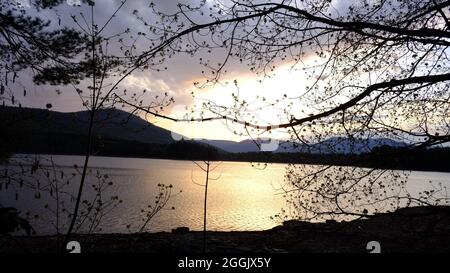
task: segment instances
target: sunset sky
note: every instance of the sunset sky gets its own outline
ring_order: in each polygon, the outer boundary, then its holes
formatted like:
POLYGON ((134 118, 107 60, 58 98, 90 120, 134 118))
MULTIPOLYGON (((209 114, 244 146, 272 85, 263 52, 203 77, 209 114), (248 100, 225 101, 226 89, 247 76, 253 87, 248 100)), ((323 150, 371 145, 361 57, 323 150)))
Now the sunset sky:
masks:
MULTIPOLYGON (((199 56, 191 57, 183 54, 169 60, 165 64, 169 70, 163 72, 145 71, 132 74, 120 86, 130 91, 135 90, 139 92, 145 89, 151 91, 146 94, 150 102, 153 96, 166 92, 175 99, 176 103, 164 113, 173 116, 181 116, 184 108, 195 109, 203 102, 207 100, 226 106, 233 107, 233 99, 232 94, 239 94, 239 98, 251 102, 256 101, 250 105, 258 120, 265 125, 279 122, 288 118, 281 113, 288 103, 292 103, 292 108, 299 112, 304 111, 310 113, 301 99, 297 99, 304 91, 308 82, 300 66, 293 67, 289 60, 279 64, 274 74, 260 82, 262 77, 251 72, 246 65, 231 61, 227 68, 227 73, 221 79, 221 83, 200 89, 194 86, 193 82, 202 82, 206 79, 201 75, 202 68, 199 64, 199 56), (290 99, 285 102, 268 107, 266 104, 275 103, 277 99, 282 100, 284 96, 290 99), (260 102, 264 96, 265 104, 260 102), (233 84, 236 79, 238 87, 233 84), (195 97, 190 94, 194 91, 195 97), (258 108, 264 105, 267 107, 258 108)), ((47 103, 53 104, 52 110, 64 112, 79 111, 83 109, 80 99, 72 86, 55 86, 45 85, 37 86, 31 82, 32 75, 29 71, 21 74, 20 79, 15 88, 19 90, 25 88, 29 91, 27 97, 18 98, 22 106, 29 107, 44 108, 47 103)), ((175 123, 167 120, 150 119, 157 125, 184 135, 195 138, 241 140, 249 137, 241 136, 232 132, 245 133, 242 127, 217 121, 215 122, 188 124, 175 123)), ((132 14, 133 10, 140 10, 144 16, 149 1, 128 1, 111 23, 109 27, 111 34, 125 28, 130 27, 134 32, 145 31, 142 23, 137 21, 132 14)), ((61 25, 75 26, 69 15, 90 12, 85 5, 81 7, 74 7, 67 4, 57 6, 57 13, 61 18, 61 25)), ((96 22, 101 25, 114 11, 118 4, 115 0, 97 1, 95 8, 96 22)), ((154 1, 156 6, 160 9, 168 12, 174 9, 179 1, 154 1)), ((52 24, 56 24, 54 11, 45 10, 40 12, 38 16, 52 20, 52 24)), ((215 54, 210 60, 219 62, 223 61, 223 54, 215 54)), ((332 1, 336 11, 343 8, 342 1, 332 1)), ((314 56, 306 56, 303 61, 307 63, 317 61, 314 56)), ((286 134, 282 132, 273 132, 272 137, 285 138, 286 134)), ((145 42, 141 42, 139 46, 146 47, 145 42)), ((207 1, 212 5, 214 1, 207 1)), ((86 86, 83 82, 80 87, 86 86)))

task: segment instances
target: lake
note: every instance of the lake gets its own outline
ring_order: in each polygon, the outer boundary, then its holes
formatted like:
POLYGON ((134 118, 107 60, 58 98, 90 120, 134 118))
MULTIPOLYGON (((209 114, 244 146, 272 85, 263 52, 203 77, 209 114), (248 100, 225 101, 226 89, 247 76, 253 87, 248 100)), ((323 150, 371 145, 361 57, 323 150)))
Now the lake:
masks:
MULTIPOLYGON (((92 156, 89 165, 93 172, 99 171, 101 175, 107 174, 107 180, 113 181, 113 186, 109 187, 106 193, 119 195, 123 202, 102 219, 101 232, 111 233, 136 231, 142 221, 142 209, 154 202, 158 183, 173 184, 173 195, 164 210, 150 222, 147 231, 169 231, 173 228, 185 226, 193 230, 201 230, 203 226, 203 205, 204 187, 198 184, 204 183, 205 173, 191 161, 108 157, 92 156)), ((255 167, 245 162, 223 162, 219 164, 215 162, 211 165, 216 168, 209 176, 218 179, 209 181, 208 196, 208 230, 232 231, 237 230, 262 230, 271 228, 281 223, 270 219, 287 205, 280 189, 284 179, 286 164, 268 164, 266 168, 255 167)), ((0 204, 4 206, 11 205, 18 208, 23 212, 30 211, 30 215, 38 214, 40 218, 32 219, 33 225, 39 234, 55 234, 55 227, 47 223, 54 217, 44 205, 49 204, 51 209, 54 202, 50 196, 43 196, 39 199, 34 198, 35 192, 19 188, 10 188, 6 192, 4 188, 0 193, 0 204), (18 193, 17 201, 14 193, 18 193)), ((407 188, 413 195, 430 187, 429 181, 450 185, 450 173, 413 171, 409 177, 407 188)), ((54 155, 45 157, 50 159, 64 171, 67 177, 73 171, 73 165, 82 166, 83 157, 54 155)), ((74 176, 66 190, 74 192, 79 183, 79 176, 74 176)), ((96 181, 94 175, 89 175, 86 185, 87 192, 96 181)), ((18 168, 9 166, 10 172, 18 168)), ((24 155, 16 155, 17 160, 24 155)), ((53 177, 53 173, 46 176, 53 177)), ((86 196, 91 196, 88 192, 86 196)))

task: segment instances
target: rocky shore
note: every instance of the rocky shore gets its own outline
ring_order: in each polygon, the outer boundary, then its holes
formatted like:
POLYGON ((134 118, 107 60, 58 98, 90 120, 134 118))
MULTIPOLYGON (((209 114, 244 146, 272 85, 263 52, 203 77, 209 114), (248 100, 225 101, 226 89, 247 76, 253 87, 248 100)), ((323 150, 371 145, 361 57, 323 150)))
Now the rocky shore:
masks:
MULTIPOLYGON (((393 213, 381 214, 374 217, 346 222, 311 223, 298 221, 288 221, 272 229, 263 231, 233 232, 207 232, 207 251, 211 253, 362 253, 368 252, 367 243, 371 241, 379 242, 382 253, 403 252, 450 252, 450 207, 417 207, 398 210, 393 213)), ((110 253, 114 252, 137 253, 203 253, 203 233, 198 231, 190 231, 186 228, 179 228, 169 232, 130 234, 75 234, 72 239, 80 242, 82 253, 110 253)), ((54 236, 37 236, 27 237, 6 237, 0 238, 0 253, 19 253, 23 252, 40 253, 56 252, 61 238, 54 236)))

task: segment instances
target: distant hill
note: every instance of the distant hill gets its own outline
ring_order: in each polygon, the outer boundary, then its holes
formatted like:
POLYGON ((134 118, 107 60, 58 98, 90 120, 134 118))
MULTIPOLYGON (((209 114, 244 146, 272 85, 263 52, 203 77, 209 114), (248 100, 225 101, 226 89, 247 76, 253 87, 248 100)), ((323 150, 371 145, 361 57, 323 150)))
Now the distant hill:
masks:
MULTIPOLYGON (((37 153, 60 154, 84 154, 87 146, 87 140, 89 112, 85 111, 70 113, 64 113, 40 109, 9 107, 0 107, 0 150, 9 153, 37 153)), ((183 159, 201 159, 207 156, 215 157, 219 150, 194 141, 175 141, 172 137, 170 131, 154 125, 141 118, 118 109, 111 108, 99 111, 96 115, 93 137, 93 146, 92 153, 105 155, 166 158, 183 159)))
MULTIPOLYGON (((96 114, 94 132, 95 136, 112 139, 137 141, 147 143, 167 144, 173 142, 170 131, 156 126, 139 117, 118 109, 110 108, 101 110, 96 114)), ((64 113, 41 109, 8 107, 2 107, 0 111, 2 118, 12 122, 16 121, 21 123, 26 126, 35 133, 50 133, 81 134, 87 134, 88 129, 89 111, 84 111, 69 113, 64 113)))
MULTIPOLYGON (((416 149, 406 147, 405 143, 383 138, 355 139, 332 137, 322 142, 307 146, 289 142, 281 143, 276 152, 260 152, 258 146, 251 139, 239 142, 220 140, 204 140, 196 141, 186 140, 176 141, 172 139, 170 131, 151 124, 138 117, 117 109, 104 109, 97 114, 91 154, 109 156, 156 158, 191 160, 213 160, 255 162, 268 162, 349 166, 374 167, 384 169, 425 170, 450 172, 450 148, 416 149)), ((88 112, 63 113, 40 109, 0 107, 0 162, 13 153, 82 155, 86 153, 87 139, 88 112)), ((257 140, 260 145, 264 142, 257 140)))
POLYGON ((309 144, 310 145, 300 144, 296 143, 296 145, 290 142, 281 144, 277 152, 286 152, 290 153, 295 152, 319 154, 355 154, 370 153, 374 149, 379 147, 386 146, 395 148, 406 147, 407 145, 406 143, 393 140, 386 138, 377 138, 355 139, 357 138, 351 139, 344 137, 331 137, 321 142, 309 144))
MULTIPOLYGON (((356 154, 367 153, 373 150, 374 148, 383 146, 396 147, 404 147, 408 144, 405 143, 385 138, 352 139, 340 137, 332 137, 320 143, 313 143, 309 145, 284 141, 279 141, 279 147, 273 152, 278 153, 302 153, 325 154, 356 154)), ((259 152, 261 149, 257 146, 269 141, 255 140, 251 140, 247 139, 239 142, 216 140, 201 140, 201 142, 218 147, 227 152, 236 153, 240 153, 259 152)))
MULTIPOLYGON (((9 135, 11 140, 16 140, 26 136, 33 136, 35 146, 40 142, 49 142, 52 138, 54 143, 59 143, 64 146, 65 144, 64 138, 80 139, 81 142, 88 131, 89 111, 83 111, 68 113, 64 113, 42 109, 10 107, 0 107, 1 121, 2 127, 11 131, 9 135)), ((171 131, 156 126, 137 116, 115 108, 99 110, 96 115, 95 120, 94 135, 96 139, 100 139, 117 142, 122 141, 129 141, 144 144, 159 145, 170 144, 175 142, 171 135, 171 131)), ((302 153, 325 154, 355 154, 368 153, 374 148, 383 146, 396 147, 403 147, 407 144, 384 138, 351 139, 340 137, 332 137, 322 142, 307 146, 303 144, 281 141, 275 153, 302 153)), ((200 145, 209 145, 217 148, 218 152, 240 153, 259 152, 259 148, 255 141, 260 145, 269 141, 247 139, 239 142, 224 140, 202 140, 192 141, 200 145)))

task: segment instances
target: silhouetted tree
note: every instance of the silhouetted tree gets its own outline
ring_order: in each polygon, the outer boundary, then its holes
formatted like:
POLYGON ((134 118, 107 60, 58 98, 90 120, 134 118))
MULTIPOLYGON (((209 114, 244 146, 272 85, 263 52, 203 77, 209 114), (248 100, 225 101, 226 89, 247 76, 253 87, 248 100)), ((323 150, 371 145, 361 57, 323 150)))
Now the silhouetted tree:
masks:
MULTIPOLYGON (((180 38, 172 47, 177 51, 199 56, 199 64, 204 67, 205 81, 194 83, 199 87, 220 82, 227 70, 241 63, 263 78, 271 77, 280 65, 287 64, 294 70, 304 71, 307 81, 297 95, 292 96, 279 91, 279 99, 269 101, 265 98, 255 97, 257 103, 242 99, 238 92, 233 94, 234 106, 224 105, 217 101, 205 101, 200 112, 194 111, 183 119, 167 118, 176 121, 202 121, 219 120, 240 125, 248 135, 277 130, 289 133, 291 142, 312 147, 322 144, 331 137, 338 136, 351 140, 366 141, 367 148, 372 149, 371 140, 388 138, 406 142, 411 147, 428 147, 450 142, 449 99, 449 70, 448 48, 450 44, 449 2, 436 0, 380 1, 367 1, 339 2, 319 0, 292 1, 260 1, 233 0, 223 3, 178 4, 178 11, 169 14, 160 12, 162 29, 169 29, 180 36, 194 27, 195 31, 188 34, 189 39, 180 38), (280 122, 261 122, 258 112, 275 111, 280 122), (217 56, 223 56, 221 62, 217 56)), ((412 198, 405 190, 406 174, 375 169, 322 167, 310 169, 306 167, 293 165, 288 168, 286 190, 288 200, 294 204, 294 216, 303 217, 304 210, 316 217, 333 217, 341 214, 363 216, 414 204, 429 205, 449 202, 447 197, 412 198)), ((330 152, 338 149, 338 143, 328 143, 330 152)), ((139 109, 160 117, 160 113, 153 113, 138 104, 139 109)), ((147 18, 141 15, 140 19, 145 23, 147 18)))
MULTIPOLYGON (((132 13, 149 31, 135 33, 129 28, 117 31, 115 35, 104 37, 104 31, 127 1, 120 2, 115 12, 102 24, 96 23, 94 2, 90 2, 90 16, 82 14, 72 19, 85 39, 83 53, 74 69, 65 73, 83 79, 84 86, 75 82, 75 89, 89 113, 88 143, 72 219, 66 241, 70 237, 77 219, 92 146, 93 130, 98 109, 122 105, 133 113, 142 113, 172 120, 189 122, 219 120, 240 125, 243 131, 249 135, 279 130, 289 133, 291 141, 312 147, 323 143, 332 136, 344 136, 350 140, 361 139, 369 140, 380 136, 405 141, 411 146, 428 147, 450 141, 449 98, 449 81, 447 48, 450 44, 448 10, 450 2, 434 0, 380 1, 369 2, 363 0, 336 7, 333 1, 320 0, 259 2, 231 0, 221 4, 203 0, 197 4, 178 4, 177 11, 170 14, 159 11, 157 5, 150 3, 153 12, 145 13, 137 10, 132 13), (237 94, 232 94, 234 103, 231 107, 215 101, 204 101, 201 111, 181 119, 165 116, 164 109, 175 101, 167 93, 149 102, 143 99, 144 90, 140 92, 128 91, 120 87, 123 80, 141 69, 166 70, 165 61, 179 53, 198 57, 207 81, 194 83, 198 87, 218 83, 227 71, 227 65, 244 64, 253 72, 263 77, 270 77, 280 65, 287 64, 306 73, 309 82, 294 98, 280 92, 278 100, 270 101, 262 97, 256 97, 257 107, 237 94), (278 122, 261 122, 258 112, 276 109, 278 122), (140 38, 146 41, 147 48, 137 48, 135 41, 140 38), (120 50, 112 53, 109 49, 113 47, 120 50), (222 61, 217 61, 218 56, 223 56, 222 61)), ((286 191, 297 216, 311 218, 345 215, 366 216, 377 212, 415 203, 432 205, 449 199, 435 197, 434 193, 423 198, 412 198, 408 193, 400 194, 404 190, 405 176, 383 170, 326 166, 311 169, 294 165, 288 168, 286 191), (309 193, 306 206, 303 200, 305 193, 309 193)), ((34 77, 37 82, 52 82, 47 76, 59 79, 59 69, 47 65, 42 76, 34 77)), ((67 58, 75 60, 74 51, 70 51, 67 58)), ((331 142, 330 150, 339 146, 331 142)), ((74 83, 61 77, 63 83, 74 83)), ((235 88, 239 88, 238 82, 234 81, 235 88)))
POLYGON ((220 175, 216 177, 211 177, 211 172, 213 172, 216 168, 220 166, 221 162, 215 163, 208 158, 202 162, 198 161, 193 161, 196 166, 202 170, 205 174, 205 182, 203 183, 199 183, 195 181, 193 177, 191 178, 193 183, 200 186, 204 187, 204 192, 203 219, 203 252, 206 253, 207 249, 206 233, 207 231, 207 209, 208 193, 208 189, 209 181, 214 180, 212 181, 220 179, 220 175))
POLYGON ((43 19, 37 15, 38 11, 51 9, 66 1, 45 1, 33 0, 28 3, 12 0, 5 0, 0 5, 0 68, 3 74, 0 79, 2 99, 8 99, 15 104, 13 87, 8 87, 11 83, 15 83, 20 71, 29 68, 34 72, 34 81, 38 83, 62 83, 66 84, 79 81, 84 76, 86 61, 74 59, 87 47, 85 34, 70 27, 64 26, 50 27, 51 21, 43 19), (37 13, 30 14, 24 4, 30 5, 37 13), (9 93, 9 97, 5 97, 5 93, 9 93))
MULTIPOLYGON (((82 104, 88 111, 86 146, 84 162, 80 169, 80 183, 74 197, 74 208, 63 208, 68 213, 70 220, 63 248, 70 238, 71 234, 89 220, 89 231, 95 230, 104 214, 120 200, 116 197, 106 201, 97 198, 107 185, 111 183, 104 175, 96 174, 99 184, 95 186, 96 196, 92 201, 83 198, 85 182, 89 173, 88 166, 90 157, 93 153, 93 141, 95 124, 106 119, 96 114, 102 109, 114 107, 118 95, 131 101, 138 102, 142 96, 134 94, 128 95, 126 90, 118 92, 119 84, 135 70, 148 68, 153 57, 163 50, 165 46, 157 46, 143 52, 136 52, 134 42, 134 34, 128 27, 104 38, 104 32, 127 1, 119 2, 115 11, 99 25, 95 22, 95 1, 82 1, 82 7, 90 7, 89 14, 82 12, 77 16, 72 16, 73 27, 63 26, 54 30, 51 20, 45 21, 35 14, 42 9, 51 9, 67 1, 30 1, 30 9, 26 8, 18 1, 9 0, 1 3, 0 52, 1 69, 4 74, 1 81, 1 99, 13 105, 17 104, 17 91, 7 85, 15 84, 21 70, 30 69, 35 73, 33 79, 36 84, 71 85, 80 98, 82 104), (110 50, 113 42, 114 49, 110 50)), ((166 94, 156 98, 150 109, 162 110, 174 100, 166 94)), ((12 180, 9 172, 4 178, 7 184, 12 180)), ((61 23, 59 15, 55 12, 59 27, 61 23)), ((38 163, 32 167, 35 172, 34 166, 43 167, 38 163)), ((153 40, 160 41, 160 35, 153 40)), ((49 102, 46 108, 53 108, 49 102)), ((26 96, 26 89, 22 94, 26 96)))

